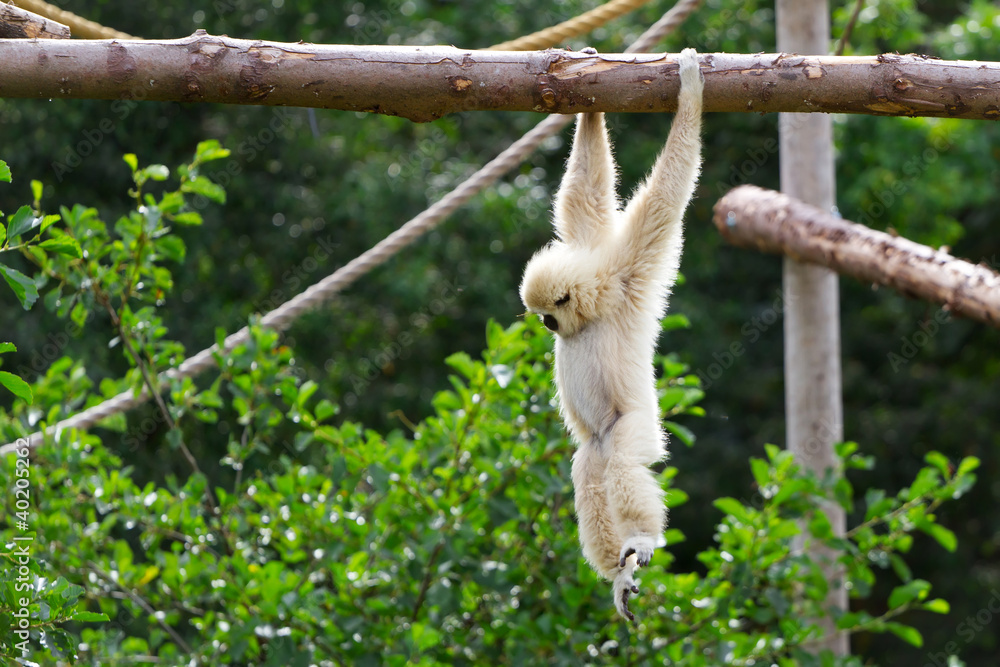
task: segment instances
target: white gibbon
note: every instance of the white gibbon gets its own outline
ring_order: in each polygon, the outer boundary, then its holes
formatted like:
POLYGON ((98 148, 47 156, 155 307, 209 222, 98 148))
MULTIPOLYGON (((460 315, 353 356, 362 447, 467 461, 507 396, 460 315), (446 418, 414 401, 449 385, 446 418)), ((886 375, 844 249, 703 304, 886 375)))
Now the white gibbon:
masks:
POLYGON ((526 267, 519 294, 528 310, 541 316, 545 326, 555 334, 555 375, 562 418, 579 446, 571 464, 582 552, 594 569, 612 581, 615 607, 623 617, 635 621, 628 607, 629 595, 639 592, 633 575, 637 567, 648 565, 667 525, 663 489, 649 466, 666 457, 666 438, 662 429, 654 379, 653 356, 668 297, 678 271, 683 243, 682 217, 695 188, 700 165, 703 78, 694 49, 684 49, 679 58, 681 86, 677 111, 666 143, 651 172, 623 210, 616 196, 616 169, 602 113, 580 114, 571 152, 554 207, 555 240, 534 255, 526 267))

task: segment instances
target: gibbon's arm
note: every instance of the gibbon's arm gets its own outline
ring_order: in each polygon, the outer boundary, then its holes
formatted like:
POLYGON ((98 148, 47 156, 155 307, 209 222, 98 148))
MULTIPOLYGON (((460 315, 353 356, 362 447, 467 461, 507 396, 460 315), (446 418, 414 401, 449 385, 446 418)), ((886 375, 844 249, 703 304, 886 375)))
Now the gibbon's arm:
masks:
POLYGON ((677 112, 673 121, 667 141, 646 181, 639 187, 625 210, 626 230, 626 266, 631 266, 641 272, 643 268, 662 267, 662 271, 642 277, 659 279, 668 285, 672 284, 679 266, 683 233, 681 220, 695 188, 701 161, 700 148, 703 79, 699 68, 696 51, 686 48, 679 57, 681 85, 677 112))
POLYGON ((596 247, 613 222, 618 206, 616 191, 616 170, 605 125, 603 113, 579 114, 573 145, 563 178, 554 202, 554 223, 557 234, 561 240, 570 245, 596 247))

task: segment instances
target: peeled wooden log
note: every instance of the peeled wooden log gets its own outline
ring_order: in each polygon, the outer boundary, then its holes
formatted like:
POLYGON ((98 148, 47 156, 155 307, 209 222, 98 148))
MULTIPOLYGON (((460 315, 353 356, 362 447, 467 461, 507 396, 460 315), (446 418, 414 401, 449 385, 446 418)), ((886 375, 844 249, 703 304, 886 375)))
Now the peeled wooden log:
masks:
MULTIPOLYGON (((521 52, 481 51, 443 46, 370 46, 285 43, 238 39, 199 32, 178 40, 0 40, 0 98, 144 100, 314 107, 395 115, 418 121, 431 121, 453 112, 477 110, 535 111, 545 113, 675 111, 679 82, 674 54, 594 54, 556 50, 521 52)), ((699 54, 705 80, 704 107, 705 112, 755 112, 856 113, 889 116, 924 116, 1000 120, 1000 62, 941 61, 914 55, 885 54, 877 56, 803 56, 785 53, 759 54, 699 54)))
POLYGON ((1000 274, 987 266, 958 259, 945 252, 848 221, 778 192, 746 185, 731 190, 717 202, 714 208, 714 222, 724 238, 734 245, 788 256, 800 261, 820 264, 863 281, 887 285, 907 295, 942 304, 951 312, 1000 328, 1000 274))
POLYGON ((42 16, 11 5, 0 3, 0 38, 7 39, 29 39, 36 38, 69 39, 71 36, 69 27, 42 16))

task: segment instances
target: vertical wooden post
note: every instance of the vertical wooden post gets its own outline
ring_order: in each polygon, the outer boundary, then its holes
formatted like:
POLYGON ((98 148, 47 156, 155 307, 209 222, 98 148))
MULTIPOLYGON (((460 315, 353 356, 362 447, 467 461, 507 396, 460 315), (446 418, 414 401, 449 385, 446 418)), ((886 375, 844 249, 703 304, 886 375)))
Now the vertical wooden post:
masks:
MULTIPOLYGON (((837 274, 827 268, 799 263, 786 257, 783 268, 783 286, 786 306, 784 322, 785 352, 786 441, 800 464, 821 474, 835 464, 833 445, 843 439, 843 413, 841 392, 839 290, 837 274)), ((824 114, 783 114, 779 118, 781 188, 783 192, 828 211, 835 207, 835 181, 831 116, 824 114)), ((825 55, 829 49, 830 31, 828 0, 776 0, 777 44, 779 51, 807 55, 825 55)), ((831 586, 826 602, 827 607, 847 609, 847 590, 835 579, 836 564, 830 561, 828 550, 818 547, 810 550, 809 557, 829 563, 825 568, 831 586)), ((848 636, 836 633, 833 621, 824 620, 821 624, 823 634, 832 638, 817 647, 830 649, 837 655, 848 655, 849 649, 848 636)), ((846 523, 844 512, 839 506, 832 504, 825 509, 836 535, 844 535, 846 523)))

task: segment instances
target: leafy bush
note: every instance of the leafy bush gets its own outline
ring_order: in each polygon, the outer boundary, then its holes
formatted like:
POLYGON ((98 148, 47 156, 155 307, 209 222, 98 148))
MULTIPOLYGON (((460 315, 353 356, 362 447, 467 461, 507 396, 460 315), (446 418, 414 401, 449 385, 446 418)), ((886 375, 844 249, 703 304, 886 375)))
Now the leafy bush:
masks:
MULTIPOLYGON (((715 508, 684 508, 683 473, 667 465, 659 472, 675 512, 665 549, 643 573, 636 628, 616 618, 609 589, 582 561, 577 543, 569 475, 572 448, 559 419, 550 379, 551 339, 536 321, 489 325, 481 361, 459 352, 449 358, 452 389, 436 393, 430 418, 383 434, 337 420, 336 397, 321 397, 315 382, 300 375, 293 352, 276 333, 252 325, 249 341, 218 357, 219 370, 203 380, 165 380, 157 374, 184 357, 156 313, 173 286, 167 264, 185 257, 167 223, 198 223, 185 201, 193 194, 222 200, 223 192, 197 175, 198 164, 226 153, 204 143, 174 190, 156 197, 141 190, 148 180, 167 179, 165 167, 133 168, 135 208, 110 230, 92 208, 62 209, 63 237, 78 244, 83 252, 50 254, 40 244, 24 251, 38 269, 32 284, 48 290, 43 303, 78 324, 105 312, 117 331, 116 344, 133 368, 121 382, 104 380, 97 391, 79 363, 63 356, 32 386, 33 404, 19 401, 0 415, 0 436, 10 440, 124 389, 150 388, 160 398, 156 427, 168 431, 160 452, 145 428, 113 417, 92 433, 65 431, 2 468, 4 567, 0 572, 0 656, 101 665, 131 664, 152 655, 159 664, 570 664, 645 660, 684 665, 861 665, 860 659, 812 655, 821 638, 816 619, 833 613, 840 632, 891 632, 913 645, 923 640, 903 615, 913 610, 947 613, 947 602, 929 598, 930 584, 914 577, 904 560, 919 530, 954 550, 955 535, 934 521, 936 507, 970 489, 978 461, 969 457, 955 466, 933 453, 910 486, 894 494, 869 489, 857 502, 852 481, 874 465, 849 442, 838 447, 841 470, 819 477, 800 470, 789 453, 768 445, 765 459, 750 459, 757 491, 715 501, 715 508), (856 603, 848 614, 822 608, 829 583, 800 547, 820 541, 831 551, 856 603), (684 525, 717 521, 715 544, 703 547, 697 572, 673 572, 670 546, 682 542, 684 525), (830 503, 866 513, 846 537, 835 538, 821 508, 830 503), (177 451, 188 461, 182 474, 171 464, 156 478, 140 479, 130 462, 141 456, 178 461, 177 451), (880 571, 900 582, 886 600, 874 599, 872 585, 880 571), (17 538, 26 534, 33 531, 26 573, 18 570, 17 538), (196 459, 189 445, 208 423, 216 434, 196 459), (30 509, 19 508, 13 490, 28 485, 30 509), (18 619, 27 612, 27 654, 18 619)), ((699 381, 673 356, 658 358, 661 407, 674 440, 692 445, 693 435, 674 418, 701 415, 699 381)), ((665 328, 685 327, 686 319, 675 314, 664 321, 665 328)))

